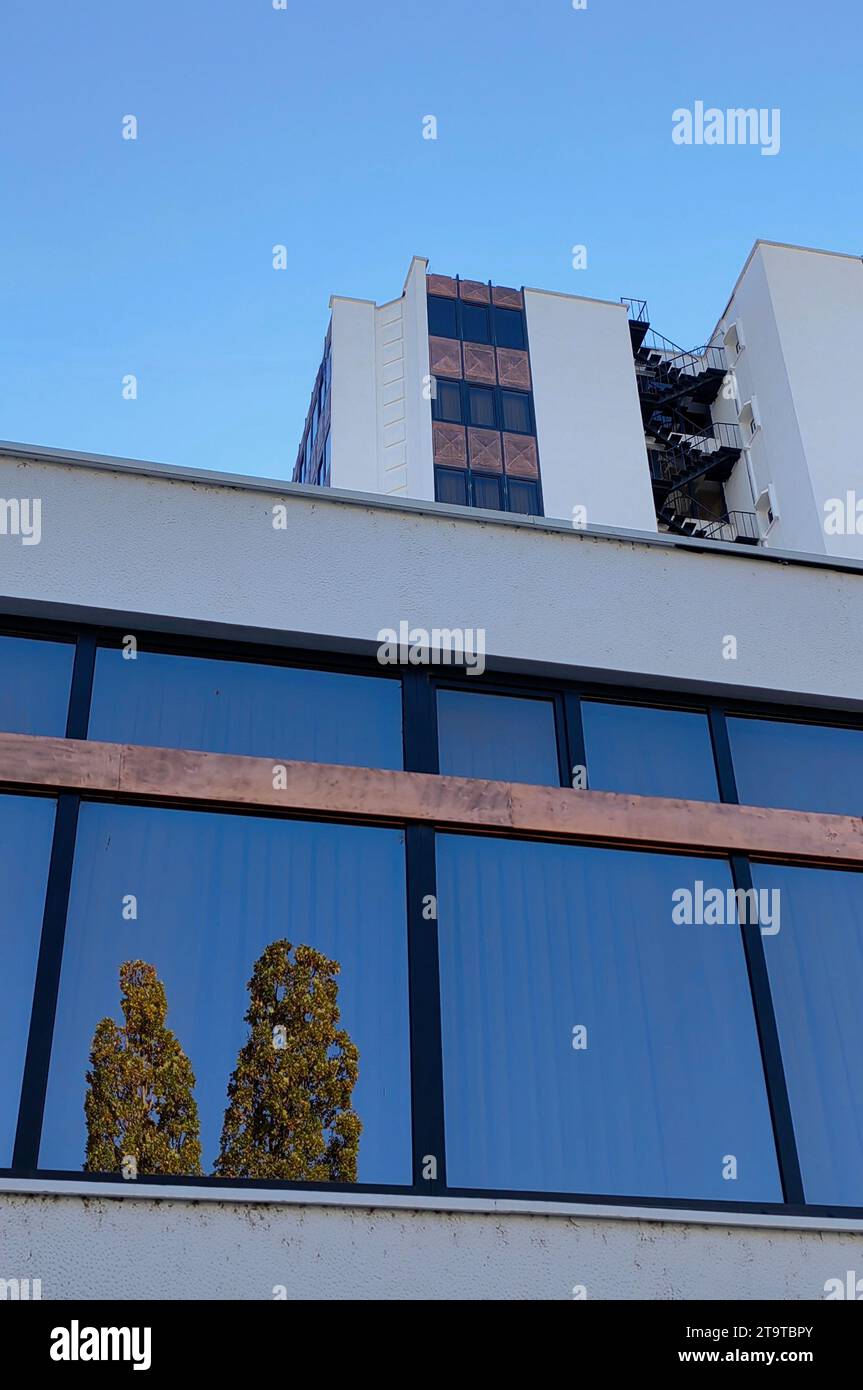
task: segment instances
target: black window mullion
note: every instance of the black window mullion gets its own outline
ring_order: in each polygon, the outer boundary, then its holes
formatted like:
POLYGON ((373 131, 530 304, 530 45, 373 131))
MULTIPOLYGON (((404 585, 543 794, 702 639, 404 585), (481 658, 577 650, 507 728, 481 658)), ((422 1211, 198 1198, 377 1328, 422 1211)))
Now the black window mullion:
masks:
MULTIPOLYGON (((426 1195, 441 1194, 446 1188, 446 1170, 439 954, 438 950, 435 828, 425 824, 408 824, 405 833, 410 1034, 411 1046, 411 1100, 414 1191, 426 1195), (431 1168, 430 1160, 434 1160, 434 1177, 424 1176, 431 1168)), ((439 770, 436 689, 428 670, 406 667, 403 672, 403 712, 404 770, 436 775, 439 770)))
MULTIPOLYGON (((802 1206, 806 1201, 789 1097, 761 930, 758 923, 749 922, 740 928, 743 941, 777 1153, 785 1201, 790 1204, 802 1206)), ((749 892, 753 887, 751 868, 747 857, 732 855, 731 868, 735 889, 749 892)))
POLYGON ((562 788, 571 787, 572 782, 571 767, 569 760, 569 747, 568 724, 566 709, 566 696, 558 693, 550 695, 554 706, 559 771, 562 788))
POLYGON ((96 656, 96 638, 92 632, 80 633, 77 641, 70 692, 70 697, 65 737, 70 738, 83 739, 87 738, 96 656))
POLYGON ((573 768, 584 767, 586 787, 590 785, 587 763, 580 694, 573 690, 566 690, 564 697, 564 702, 567 738, 567 764, 565 785, 569 787, 573 785, 573 768))
POLYGON ((707 710, 710 735, 716 769, 717 783, 721 801, 739 805, 739 799, 724 709, 711 702, 707 710))
POLYGON ((441 1194, 446 1188, 446 1167, 439 953, 438 948, 435 828, 425 824, 409 824, 406 829, 409 1000, 411 1052, 411 1105, 413 1148, 413 1190, 426 1195, 441 1194))
MULTIPOLYGON (((787 1084, 761 929, 759 923, 747 922, 740 925, 766 1087, 785 1202, 792 1205, 805 1205, 805 1195, 787 1084)), ((721 801, 730 804, 739 804, 734 768, 724 710, 714 703, 707 709, 721 801)), ((748 857, 732 854, 730 860, 734 889, 748 893, 753 889, 752 873, 748 857)))
MULTIPOLYGON (((77 794, 62 793, 58 796, 31 1016, 13 1158, 13 1168, 17 1171, 33 1171, 37 1168, 55 1019, 80 798, 77 794)), ((65 734, 67 738, 86 739, 95 666, 96 642, 95 633, 88 631, 79 634, 76 645, 65 734)))
POLYGON ((22 1083, 22 1089, 12 1163, 13 1170, 25 1175, 37 1170, 43 1116, 46 1097, 73 863, 80 797, 75 794, 60 794, 58 798, 31 1017, 22 1083))

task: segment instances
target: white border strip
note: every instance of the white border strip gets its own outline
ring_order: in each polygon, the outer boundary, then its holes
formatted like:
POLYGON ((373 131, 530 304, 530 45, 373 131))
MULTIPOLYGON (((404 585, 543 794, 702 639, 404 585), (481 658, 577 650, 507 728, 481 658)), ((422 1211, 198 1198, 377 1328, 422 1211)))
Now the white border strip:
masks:
POLYGON ((343 1208, 386 1209, 504 1215, 562 1216, 571 1220, 614 1219, 746 1228, 781 1229, 818 1232, 830 1231, 863 1233, 863 1218, 838 1218, 661 1208, 503 1198, 417 1197, 407 1194, 397 1194, 222 1188, 208 1190, 200 1187, 103 1182, 85 1183, 73 1180, 4 1177, 0 1179, 0 1195, 44 1195, 122 1200, 183 1201, 214 1203, 339 1207, 343 1208))

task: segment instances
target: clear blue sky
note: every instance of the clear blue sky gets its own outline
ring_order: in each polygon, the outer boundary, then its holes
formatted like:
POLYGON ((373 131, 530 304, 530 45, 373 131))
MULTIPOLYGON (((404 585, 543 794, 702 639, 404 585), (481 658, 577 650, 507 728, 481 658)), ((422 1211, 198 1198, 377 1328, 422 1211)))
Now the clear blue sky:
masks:
POLYGON ((707 337, 756 236, 863 253, 861 129, 863 34, 858 4, 731 0, 709 7, 686 0, 593 0, 580 12, 567 0, 289 0, 286 12, 266 0, 37 0, 5 0, 0 30, 4 77, 0 97, 0 438, 238 472, 290 476, 334 292, 383 300, 399 294, 411 254, 427 255, 438 271, 607 298, 646 296, 656 328, 689 346, 707 337), (672 111, 701 99, 708 105, 781 108, 781 153, 772 159, 749 147, 677 147, 671 141, 672 111), (140 381, 137 401, 123 401, 120 381, 129 372, 140 381), (121 118, 130 113, 140 122, 137 142, 121 139, 121 118), (438 141, 422 140, 421 117, 432 113, 440 124, 438 141), (272 244, 288 246, 288 270, 272 270, 272 244), (570 247, 588 246, 588 270, 573 271, 570 247))

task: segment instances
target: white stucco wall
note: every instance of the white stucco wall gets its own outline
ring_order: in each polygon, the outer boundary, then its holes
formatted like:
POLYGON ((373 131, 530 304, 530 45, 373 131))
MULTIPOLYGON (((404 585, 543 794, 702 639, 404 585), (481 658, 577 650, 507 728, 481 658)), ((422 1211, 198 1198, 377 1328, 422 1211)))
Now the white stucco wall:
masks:
MULTIPOLYGON (((859 380, 858 346, 863 318, 863 264, 858 258, 759 241, 749 257, 720 324, 720 333, 733 324, 742 324, 746 346, 731 363, 741 407, 754 396, 762 426, 748 442, 757 489, 775 486, 779 515, 764 542, 770 547, 863 558, 863 534, 829 535, 824 530, 824 503, 830 498, 843 498, 851 488, 863 502, 863 459, 857 415, 859 380)), ((729 504, 742 505, 742 475, 733 480, 729 504)))
POLYGON ((823 529, 826 501, 844 497, 847 489, 856 490, 857 499, 863 502, 863 454, 859 416, 861 392, 860 344, 863 327, 863 262, 860 258, 765 244, 761 248, 779 339, 815 503, 816 524, 820 525, 827 553, 863 558, 863 517, 860 534, 833 535, 823 529))
POLYGON ((415 499, 434 500, 434 479, 431 400, 425 384, 430 378, 428 317, 426 279, 428 260, 414 256, 409 270, 402 299, 404 352, 404 395, 406 438, 406 474, 404 494, 415 499))
POLYGON ((861 574, 777 562, 747 548, 718 549, 656 537, 594 535, 536 520, 477 515, 374 498, 340 498, 329 491, 265 482, 230 485, 162 472, 150 477, 110 462, 102 469, 83 463, 44 462, 0 455, 0 496, 42 499, 42 541, 29 547, 13 536, 0 537, 0 595, 132 613, 163 615, 322 638, 377 639, 377 633, 403 618, 420 627, 485 627, 489 657, 667 680, 671 678, 858 701, 863 689, 861 574), (729 633, 737 637, 737 660, 723 659, 723 639, 729 633), (287 507, 287 529, 272 528, 275 505, 287 507))
POLYGON ((612 303, 530 289, 524 290, 545 515, 571 521, 574 506, 586 506, 588 524, 657 531, 626 308, 612 303))
POLYGON ((426 295, 426 260, 414 257, 401 296, 382 305, 336 296, 331 299, 333 384, 332 389, 331 483, 334 488, 434 500, 430 395, 423 393, 423 383, 429 372, 428 325, 426 295))
POLYGON ((825 1281, 863 1270, 863 1235, 837 1232, 816 1233, 621 1219, 324 1207, 33 1196, 0 1196, 0 1277, 41 1279, 43 1299, 273 1299, 275 1286, 284 1286, 287 1299, 405 1300, 420 1299, 573 1300, 573 1288, 583 1285, 587 1299, 823 1300, 825 1281))
MULTIPOLYGON (((145 466, 40 458, 0 449, 0 496, 41 499, 43 535, 38 546, 0 535, 0 592, 6 599, 86 606, 96 618, 107 611, 199 620, 326 640, 339 637, 373 639, 402 618, 424 627, 486 626, 488 651, 497 658, 754 687, 857 700, 863 685, 860 627, 863 574, 775 562, 748 551, 708 550, 655 537, 590 535, 538 521, 490 520, 376 498, 360 499, 270 482, 202 480, 145 466), (722 640, 731 631, 739 638, 738 661, 722 660, 722 640), (273 506, 287 507, 287 530, 273 529, 273 506)), ((271 1298, 274 1285, 286 1285, 289 1298, 571 1298, 573 1285, 585 1285, 588 1298, 808 1299, 822 1297, 824 1281, 863 1267, 863 1235, 812 1222, 806 1231, 748 1222, 652 1221, 594 1213, 394 1209, 388 1206, 170 1200, 16 1194, 0 1179, 0 1278, 41 1278, 44 1298, 271 1298)))
POLYGON ((379 490, 377 462, 378 458, 378 441, 376 359, 377 346, 375 305, 370 301, 334 297, 329 301, 332 314, 331 457, 331 485, 336 488, 356 490, 379 490))

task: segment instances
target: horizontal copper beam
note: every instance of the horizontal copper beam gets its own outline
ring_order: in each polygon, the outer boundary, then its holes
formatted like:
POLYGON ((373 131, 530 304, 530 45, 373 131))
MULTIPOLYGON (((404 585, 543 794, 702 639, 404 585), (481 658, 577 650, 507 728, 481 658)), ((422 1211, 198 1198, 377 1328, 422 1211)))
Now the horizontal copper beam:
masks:
POLYGON ((431 822, 437 826, 566 840, 588 840, 635 847, 750 854, 757 857, 833 865, 863 866, 863 820, 846 816, 537 786, 454 777, 130 745, 111 744, 0 733, 0 785, 6 788, 59 789, 137 800, 211 804, 220 808, 256 808, 348 818, 431 822))

